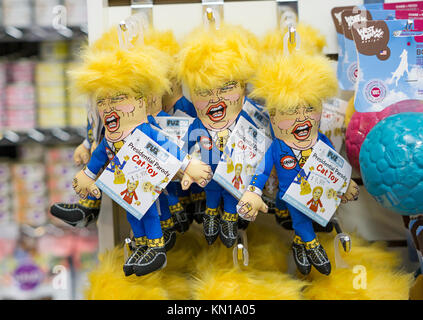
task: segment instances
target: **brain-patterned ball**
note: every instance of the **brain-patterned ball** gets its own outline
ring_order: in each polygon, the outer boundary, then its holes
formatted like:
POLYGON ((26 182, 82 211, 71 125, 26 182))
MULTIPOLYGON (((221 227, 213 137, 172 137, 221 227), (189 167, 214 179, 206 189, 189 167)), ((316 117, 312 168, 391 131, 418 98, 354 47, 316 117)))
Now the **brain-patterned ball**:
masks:
POLYGON ((403 215, 423 214, 423 113, 406 112, 390 116, 382 120, 369 132, 362 145, 359 157, 360 166, 363 182, 368 192, 384 207, 403 215))
POLYGON ((359 161, 359 155, 362 144, 367 135, 374 126, 381 120, 391 115, 403 112, 423 112, 423 101, 417 100, 403 100, 390 106, 379 112, 373 112, 365 113, 355 112, 352 116, 346 131, 346 151, 349 162, 355 169, 359 170, 360 166, 359 161))

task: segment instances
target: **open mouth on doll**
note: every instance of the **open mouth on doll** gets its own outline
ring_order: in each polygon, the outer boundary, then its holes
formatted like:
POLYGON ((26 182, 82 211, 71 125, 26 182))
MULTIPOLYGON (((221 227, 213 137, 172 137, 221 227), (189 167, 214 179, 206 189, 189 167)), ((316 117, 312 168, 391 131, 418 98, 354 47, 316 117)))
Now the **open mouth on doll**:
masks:
POLYGON ((120 118, 115 111, 109 115, 106 116, 104 120, 105 126, 107 127, 108 131, 112 132, 116 131, 119 127, 119 122, 120 118))
POLYGON ((300 140, 304 140, 308 138, 309 137, 311 133, 312 125, 310 121, 306 121, 306 122, 296 125, 294 129, 292 130, 292 134, 294 135, 296 139, 300 140))
POLYGON ((206 113, 210 119, 211 120, 215 122, 222 120, 225 117, 226 113, 226 109, 227 107, 224 101, 221 102, 215 105, 211 105, 207 111, 206 113))

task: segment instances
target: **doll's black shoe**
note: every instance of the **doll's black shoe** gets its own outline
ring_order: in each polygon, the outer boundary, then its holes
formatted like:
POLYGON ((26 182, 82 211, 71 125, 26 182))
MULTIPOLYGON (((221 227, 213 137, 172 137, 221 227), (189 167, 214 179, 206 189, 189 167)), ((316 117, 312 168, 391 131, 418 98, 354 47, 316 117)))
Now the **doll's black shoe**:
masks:
POLYGON ((293 230, 292 224, 292 220, 288 210, 280 210, 276 208, 275 211, 275 219, 278 224, 282 227, 287 230, 293 230))
POLYGON ((238 224, 238 230, 245 230, 247 229, 250 222, 249 221, 244 219, 240 217, 238 217, 238 221, 237 226, 238 224))
POLYGON ((174 226, 175 230, 181 233, 185 232, 189 229, 190 225, 189 219, 185 210, 180 202, 179 201, 176 205, 170 206, 169 207, 171 213, 173 217, 174 226))
POLYGON ((134 271, 137 276, 142 276, 156 271, 165 267, 167 262, 166 251, 165 247, 148 247, 140 258, 136 262, 133 267, 134 271))
POLYGON ((300 273, 304 275, 308 275, 309 274, 311 270, 311 266, 309 261, 306 255, 306 249, 304 244, 298 236, 296 236, 293 243, 292 244, 292 250, 295 263, 300 273))
POLYGON ((220 220, 220 238, 222 242, 225 246, 229 248, 233 246, 236 242, 237 241, 238 229, 238 214, 232 214, 225 212, 224 212, 220 220))
POLYGON ((330 233, 332 232, 334 227, 332 222, 330 222, 324 227, 314 221, 313 222, 313 228, 315 232, 319 232, 330 233))
POLYGON ((306 253, 308 259, 311 264, 321 273, 327 275, 329 275, 331 271, 331 264, 324 249, 321 244, 316 239, 313 240, 305 243, 306 253))
POLYGON ((176 233, 174 230, 170 229, 163 229, 162 231, 165 244, 165 248, 166 252, 171 250, 174 246, 176 242, 176 233))
POLYGON ((209 209, 209 207, 203 217, 203 229, 206 240, 207 241, 209 245, 213 244, 216 240, 219 234, 219 221, 220 219, 218 213, 218 209, 209 209))
POLYGON ((87 226, 92 222, 96 221, 98 217, 100 212, 99 208, 89 208, 84 206, 80 204, 76 204, 56 203, 50 207, 50 211, 53 216, 74 227, 83 228, 87 226))
POLYGON ((134 272, 134 266, 135 264, 141 257, 147 249, 147 245, 143 245, 135 248, 135 249, 124 264, 123 266, 123 270, 125 274, 125 276, 129 276, 133 274, 134 272))

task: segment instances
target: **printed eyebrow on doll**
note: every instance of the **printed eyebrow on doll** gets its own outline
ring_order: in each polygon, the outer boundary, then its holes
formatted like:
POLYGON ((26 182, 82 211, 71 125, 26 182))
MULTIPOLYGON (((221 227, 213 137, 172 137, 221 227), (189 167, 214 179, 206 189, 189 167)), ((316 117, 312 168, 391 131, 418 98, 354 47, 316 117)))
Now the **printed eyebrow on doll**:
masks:
POLYGON ((201 89, 197 89, 194 91, 196 95, 205 96, 206 96, 211 94, 211 90, 201 89))
POLYGON ((239 83, 236 81, 229 81, 225 83, 220 89, 221 90, 226 90, 231 89, 237 85, 239 83))
POLYGON ((123 93, 119 93, 121 94, 117 94, 116 96, 111 97, 111 101, 114 102, 120 101, 128 98, 128 95, 123 93))

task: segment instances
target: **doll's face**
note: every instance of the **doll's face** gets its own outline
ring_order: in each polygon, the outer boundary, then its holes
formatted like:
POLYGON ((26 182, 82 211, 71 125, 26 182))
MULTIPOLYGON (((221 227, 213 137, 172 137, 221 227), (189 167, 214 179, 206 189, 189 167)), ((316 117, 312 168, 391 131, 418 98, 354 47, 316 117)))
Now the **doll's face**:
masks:
POLYGON ((191 96, 192 102, 197 112, 198 117, 206 128, 215 131, 220 131, 229 127, 236 119, 242 108, 244 95, 245 85, 236 81, 229 81, 224 83, 220 87, 209 90, 191 90, 191 96))
POLYGON ((162 102, 161 97, 155 96, 153 96, 148 99, 147 109, 147 113, 148 115, 152 115, 154 118, 161 110, 162 112, 162 102))
POLYGON ((147 121, 146 108, 146 100, 143 96, 137 97, 130 96, 126 94, 118 94, 107 97, 102 97, 97 100, 97 106, 99 114, 102 119, 105 129, 105 136, 108 141, 115 142, 120 141, 129 135, 135 127, 142 123, 147 121))
POLYGON ((127 185, 127 190, 130 192, 136 191, 135 190, 137 187, 137 185, 136 181, 132 181, 134 182, 128 182, 127 185))
POLYGON ((277 110, 271 114, 272 127, 277 138, 285 142, 290 147, 293 149, 302 150, 306 150, 312 147, 316 143, 322 110, 322 106, 298 106, 285 110, 277 110))
POLYGON ((322 194, 322 190, 319 188, 315 188, 313 191, 313 198, 315 201, 319 200, 322 194))

